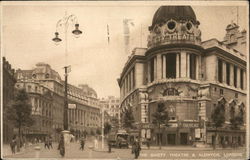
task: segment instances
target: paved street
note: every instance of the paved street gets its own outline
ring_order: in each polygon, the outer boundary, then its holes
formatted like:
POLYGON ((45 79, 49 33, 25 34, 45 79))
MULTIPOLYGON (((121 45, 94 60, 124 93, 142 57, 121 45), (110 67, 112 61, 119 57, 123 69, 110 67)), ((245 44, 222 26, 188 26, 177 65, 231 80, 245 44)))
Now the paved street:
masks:
MULTIPOLYGON (((162 150, 155 146, 150 148, 150 150, 146 149, 148 148, 143 147, 139 158, 144 159, 181 159, 185 158, 188 159, 225 159, 240 160, 245 159, 245 149, 241 149, 239 148, 235 150, 229 149, 217 149, 214 151, 209 148, 195 148, 188 146, 180 146, 166 147, 162 147, 162 150)), ((134 156, 131 153, 131 149, 112 149, 112 153, 107 152, 108 149, 106 144, 104 150, 98 149, 100 150, 93 150, 89 148, 94 145, 88 141, 85 146, 85 150, 83 151, 79 150, 79 143, 71 143, 66 146, 66 151, 65 158, 83 158, 88 159, 92 158, 101 159, 118 159, 116 158, 125 159, 133 159, 134 156)), ((5 158, 36 158, 34 157, 41 158, 61 158, 57 149, 57 145, 55 142, 52 147, 54 148, 49 150, 44 148, 43 144, 34 145, 27 148, 25 152, 19 154, 6 156, 5 158), (40 146, 41 150, 39 152, 35 150, 35 146, 40 146)), ((101 144, 99 142, 99 148, 101 148, 101 144)))

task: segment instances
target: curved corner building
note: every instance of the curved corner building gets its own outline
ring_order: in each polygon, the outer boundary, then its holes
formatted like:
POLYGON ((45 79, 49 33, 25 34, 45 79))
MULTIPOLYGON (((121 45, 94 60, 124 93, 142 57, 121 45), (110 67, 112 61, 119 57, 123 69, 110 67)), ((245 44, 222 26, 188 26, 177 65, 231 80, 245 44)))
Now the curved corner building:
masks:
POLYGON ((212 124, 211 115, 215 106, 219 103, 225 107, 225 122, 223 126, 217 129, 218 137, 216 142, 220 147, 226 141, 229 146, 234 143, 245 146, 246 124, 246 114, 245 116, 246 99, 246 30, 239 31, 239 26, 234 23, 228 25, 226 29, 226 34, 223 41, 212 39, 202 42, 201 37, 201 32, 199 28, 200 23, 197 19, 193 9, 189 6, 161 6, 155 13, 152 24, 149 28, 148 43, 148 48, 135 48, 125 65, 118 81, 120 87, 121 103, 121 119, 126 108, 132 107, 138 134, 142 141, 146 139, 150 139, 152 144, 157 144, 161 141, 161 145, 191 145, 195 143, 197 145, 211 145, 215 136, 215 129, 212 124), (153 115, 159 103, 164 103, 169 113, 169 127, 162 127, 160 132, 153 122, 153 115), (230 121, 235 115, 243 113, 244 121, 237 130, 233 129, 230 121))

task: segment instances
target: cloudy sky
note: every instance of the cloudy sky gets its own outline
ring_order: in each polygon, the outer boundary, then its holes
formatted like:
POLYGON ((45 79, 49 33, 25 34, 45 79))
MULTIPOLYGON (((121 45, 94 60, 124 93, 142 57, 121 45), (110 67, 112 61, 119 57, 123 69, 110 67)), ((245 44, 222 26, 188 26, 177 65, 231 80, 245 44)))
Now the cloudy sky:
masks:
MULTIPOLYGON (((56 30, 56 22, 63 17, 67 11, 68 15, 73 14, 77 16, 80 28, 83 32, 80 38, 75 38, 71 33, 74 27, 70 25, 68 29, 68 54, 67 63, 71 65, 72 70, 69 76, 69 83, 74 85, 83 84, 88 84, 97 91, 98 97, 105 97, 110 95, 119 96, 119 89, 117 81, 128 56, 124 50, 123 19, 127 18, 132 19, 135 25, 130 28, 131 49, 134 47, 146 47, 146 38, 148 34, 147 28, 151 25, 153 15, 160 5, 173 5, 173 2, 82 2, 42 2, 36 3, 26 2, 6 2, 2 4, 2 45, 1 49, 2 53, 15 69, 33 69, 38 62, 46 62, 63 77, 63 66, 65 66, 65 46, 64 41, 58 45, 53 44, 52 39, 56 30), (107 24, 109 25, 110 38, 110 42, 108 45, 107 36, 107 24)), ((223 41, 226 26, 232 21, 236 22, 237 18, 237 8, 234 3, 223 4, 218 2, 211 4, 207 2, 201 4, 196 2, 192 6, 200 23, 200 28, 202 32, 202 40, 216 38, 223 41)), ((238 7, 239 13, 238 21, 241 29, 246 28, 247 24, 247 8, 242 5, 238 7)), ((63 28, 59 29, 60 37, 64 40, 64 35, 63 28)), ((178 4, 184 5, 185 3, 178 4)))

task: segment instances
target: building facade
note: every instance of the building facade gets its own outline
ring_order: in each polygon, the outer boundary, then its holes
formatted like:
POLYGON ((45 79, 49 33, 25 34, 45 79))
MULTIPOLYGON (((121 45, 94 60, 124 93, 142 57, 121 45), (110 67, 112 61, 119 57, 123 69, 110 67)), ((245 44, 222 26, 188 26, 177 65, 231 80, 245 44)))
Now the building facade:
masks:
POLYGON ((246 133, 246 90, 247 86, 246 79, 246 30, 239 31, 239 26, 233 23, 227 26, 225 39, 221 42, 216 39, 212 39, 205 41, 201 41, 201 32, 199 28, 200 23, 197 19, 193 9, 189 6, 161 6, 155 13, 152 21, 152 25, 149 27, 148 48, 135 48, 125 65, 118 81, 120 87, 121 103, 121 110, 124 111, 127 107, 132 107, 134 117, 139 130, 141 139, 150 139, 153 143, 158 144, 160 140, 162 145, 190 145, 194 142, 201 142, 205 144, 211 145, 215 136, 216 131, 212 124, 211 116, 214 109, 218 104, 222 104, 225 109, 225 124, 217 131, 218 135, 217 145, 221 145, 226 141, 230 144, 237 142, 240 145, 244 145, 246 133), (157 107, 161 102, 165 105, 169 114, 169 127, 162 127, 160 131, 153 123, 154 118, 153 115, 156 111, 157 107), (244 117, 244 121, 237 130, 233 130, 230 120, 234 116, 240 114, 244 117))
POLYGON ((6 109, 11 103, 14 99, 15 87, 16 80, 14 75, 15 71, 11 66, 11 64, 7 61, 5 57, 3 57, 2 60, 2 73, 3 79, 2 85, 3 89, 2 96, 3 114, 3 119, 4 123, 2 123, 3 125, 3 143, 9 143, 11 140, 14 134, 14 129, 13 131, 14 126, 13 125, 8 119, 6 116, 8 114, 5 114, 6 110, 6 109))
MULTIPOLYGON (((35 124, 24 131, 26 135, 29 135, 29 137, 40 138, 42 139, 46 136, 50 135, 57 139, 60 133, 63 129, 64 93, 64 82, 61 78, 59 74, 54 70, 48 64, 44 63, 38 63, 34 69, 30 70, 23 70, 19 69, 16 71, 16 75, 17 79, 16 88, 25 88, 29 95, 32 106, 32 115, 35 120, 35 124)), ((100 127, 100 114, 99 103, 96 92, 91 88, 85 85, 78 87, 68 84, 68 101, 69 105, 68 110, 68 119, 69 129, 74 135, 78 137, 83 134, 84 131, 90 133, 90 130, 96 131, 97 128, 100 127)))

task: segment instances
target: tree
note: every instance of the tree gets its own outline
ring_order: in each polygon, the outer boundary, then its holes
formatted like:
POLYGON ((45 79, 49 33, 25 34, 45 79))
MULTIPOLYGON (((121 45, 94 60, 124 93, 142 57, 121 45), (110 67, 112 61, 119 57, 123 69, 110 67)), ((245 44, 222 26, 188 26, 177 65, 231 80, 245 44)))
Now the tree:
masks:
POLYGON ((244 121, 244 112, 242 108, 240 108, 240 110, 238 114, 236 115, 235 116, 235 111, 233 110, 231 114, 231 117, 230 121, 232 126, 232 129, 237 129, 235 130, 239 129, 239 126, 243 125, 244 121))
POLYGON ((104 133, 105 135, 109 133, 110 132, 112 127, 110 123, 106 122, 105 121, 104 128, 104 133))
POLYGON ((125 110, 123 118, 124 124, 123 122, 123 127, 128 128, 133 128, 133 125, 135 121, 134 118, 133 114, 132 107, 129 107, 126 109, 125 110))
MULTIPOLYGON (((152 115, 153 117, 153 124, 157 125, 158 126, 158 130, 160 134, 161 132, 161 126, 164 125, 167 127, 168 125, 169 116, 168 113, 166 106, 165 107, 164 103, 159 103, 157 107, 157 108, 156 112, 152 115)), ((159 140, 159 149, 161 149, 161 140, 159 140)))
POLYGON ((215 150, 216 146, 217 134, 217 129, 220 127, 222 127, 225 121, 225 107, 223 102, 218 102, 218 103, 214 109, 211 116, 212 122, 212 126, 215 127, 215 142, 213 142, 213 147, 215 150))
POLYGON ((7 108, 7 118, 11 121, 12 121, 16 128, 17 126, 18 130, 18 136, 20 140, 21 135, 21 131, 22 127, 29 127, 33 125, 34 121, 32 117, 32 107, 29 102, 29 97, 25 89, 21 89, 20 91, 19 89, 15 95, 13 103, 7 108))

